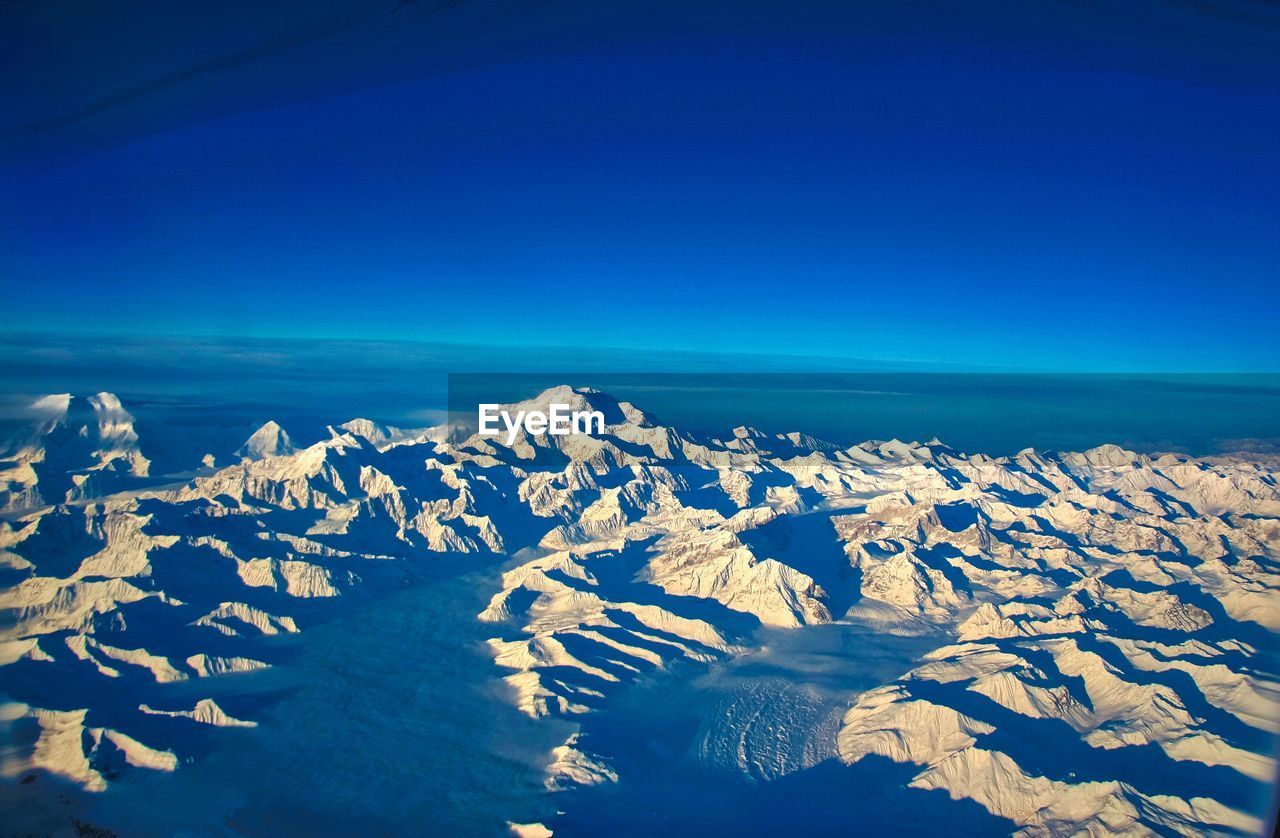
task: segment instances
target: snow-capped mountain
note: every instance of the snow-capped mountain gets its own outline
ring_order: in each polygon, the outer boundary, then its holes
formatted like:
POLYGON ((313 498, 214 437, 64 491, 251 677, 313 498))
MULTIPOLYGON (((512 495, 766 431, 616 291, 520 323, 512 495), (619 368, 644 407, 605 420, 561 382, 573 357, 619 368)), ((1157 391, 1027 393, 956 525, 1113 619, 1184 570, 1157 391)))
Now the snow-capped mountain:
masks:
POLYGON ((0 456, 0 509, 19 509, 78 500, 95 496, 130 485, 130 478, 147 477, 151 463, 139 449, 133 418, 114 394, 104 392, 87 397, 74 397, 69 394, 48 395, 35 401, 30 407, 32 421, 31 432, 10 442, 9 449, 0 456))
POLYGON ((1261 832, 1280 732, 1280 678, 1273 649, 1280 626, 1280 495, 1275 458, 1145 456, 1110 446, 1065 455, 1026 451, 1008 459, 958 453, 940 443, 869 442, 843 449, 800 434, 772 435, 740 427, 720 438, 686 433, 603 393, 561 386, 511 410, 558 403, 605 414, 604 434, 497 438, 430 429, 407 432, 360 419, 331 428, 331 438, 298 450, 275 422, 252 434, 237 463, 173 487, 121 494, 77 492, 76 474, 147 471, 123 407, 104 394, 89 400, 94 423, 70 421, 70 397, 48 398, 49 429, 6 462, 9 507, 56 504, 0 523, 4 629, 0 670, 30 741, 10 775, 38 769, 98 789, 127 770, 179 771, 193 730, 256 724, 223 696, 238 675, 280 664, 270 638, 306 631, 354 593, 396 584, 439 553, 474 553, 476 563, 505 561, 499 584, 478 619, 493 628, 488 653, 514 704, 528 716, 573 719, 578 729, 547 758, 546 787, 555 793, 626 780, 598 719, 622 691, 658 670, 701 671, 766 654, 764 638, 843 625, 932 645, 872 688, 786 694, 736 701, 700 741, 699 757, 766 783, 823 765, 886 760, 909 772, 907 786, 977 805, 1027 834, 1261 832))
POLYGON ((284 456, 294 453, 296 449, 286 430, 273 420, 269 420, 250 436, 243 445, 235 452, 237 457, 244 459, 261 459, 284 456))

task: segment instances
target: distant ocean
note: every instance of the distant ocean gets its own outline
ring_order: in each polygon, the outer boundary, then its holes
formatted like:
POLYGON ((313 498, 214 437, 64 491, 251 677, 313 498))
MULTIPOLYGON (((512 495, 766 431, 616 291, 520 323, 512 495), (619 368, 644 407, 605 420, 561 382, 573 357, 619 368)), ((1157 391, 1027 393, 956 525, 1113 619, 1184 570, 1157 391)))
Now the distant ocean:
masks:
POLYGON ((325 426, 360 416, 404 427, 440 423, 451 400, 518 401, 556 384, 593 387, 640 406, 667 425, 721 434, 742 423, 771 432, 799 431, 843 445, 870 439, 939 440, 960 451, 1007 455, 1028 447, 1044 450, 1078 450, 1110 442, 1143 452, 1178 451, 1197 455, 1237 451, 1280 452, 1280 374, 1186 374, 997 373, 883 368, 885 364, 814 359, 665 353, 496 348, 379 342, 12 337, 0 339, 0 432, 17 427, 32 396, 52 392, 116 392, 136 417, 143 447, 161 470, 182 470, 196 450, 231 451, 266 419, 278 420, 299 443, 326 437, 325 426))

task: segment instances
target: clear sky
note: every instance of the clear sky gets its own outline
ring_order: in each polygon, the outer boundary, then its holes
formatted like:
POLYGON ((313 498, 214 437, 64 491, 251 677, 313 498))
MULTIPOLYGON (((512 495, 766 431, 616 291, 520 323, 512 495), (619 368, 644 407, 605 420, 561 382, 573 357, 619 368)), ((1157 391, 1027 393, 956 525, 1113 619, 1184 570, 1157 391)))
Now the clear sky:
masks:
POLYGON ((1179 371, 1280 370, 1280 10, 1244 0, 994 3, 504 2, 80 3, 53 0, 0 4, 0 289, 5 330, 362 338, 774 353, 1018 368, 1179 371))

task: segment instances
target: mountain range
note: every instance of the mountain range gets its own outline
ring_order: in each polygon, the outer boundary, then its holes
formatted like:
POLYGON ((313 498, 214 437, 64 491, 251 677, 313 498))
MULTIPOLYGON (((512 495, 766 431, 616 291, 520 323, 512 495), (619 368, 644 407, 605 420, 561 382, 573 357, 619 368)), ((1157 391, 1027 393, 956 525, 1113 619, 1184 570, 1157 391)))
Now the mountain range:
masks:
POLYGON ((1151 455, 1107 445, 1079 453, 1023 451, 1009 458, 958 452, 939 442, 870 441, 844 448, 799 433, 769 434, 746 426, 718 435, 685 432, 598 391, 561 385, 509 409, 546 411, 552 403, 605 414, 602 435, 481 437, 444 426, 403 430, 361 418, 329 428, 329 439, 299 447, 275 421, 254 432, 226 465, 194 464, 189 475, 154 475, 129 413, 114 395, 44 397, 33 405, 34 426, 0 455, 0 689, 8 741, 5 782, 38 778, 100 792, 138 772, 175 772, 219 745, 225 729, 273 725, 271 694, 249 688, 256 673, 291 666, 282 639, 305 634, 344 609, 377 608, 379 595, 419 581, 422 566, 459 553, 497 572, 484 610, 456 617, 483 624, 492 679, 525 716, 569 723, 569 736, 542 758, 545 792, 562 800, 561 822, 510 825, 524 835, 582 831, 592 813, 573 804, 679 759, 767 788, 828 776, 881 784, 885 799, 942 801, 938 812, 980 810, 1019 835, 1263 833, 1271 811, 1280 725, 1280 457, 1151 455), (718 672, 738 673, 677 753, 646 753, 616 723, 627 697, 663 672, 693 684, 718 672), (835 657, 868 675, 854 680, 809 662, 834 630, 858 639, 835 657), (878 647, 909 650, 872 666, 878 647))

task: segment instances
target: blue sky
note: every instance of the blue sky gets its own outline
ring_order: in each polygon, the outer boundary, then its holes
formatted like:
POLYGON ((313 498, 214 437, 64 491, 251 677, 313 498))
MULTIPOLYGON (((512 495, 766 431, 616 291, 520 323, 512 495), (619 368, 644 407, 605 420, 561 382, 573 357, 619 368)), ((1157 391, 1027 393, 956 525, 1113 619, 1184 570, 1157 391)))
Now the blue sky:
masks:
POLYGON ((989 367, 1100 370, 1280 370, 1280 13, 1248 3, 893 4, 483 3, 216 4, 216 9, 144 1, 118 11, 54 2, 0 8, 0 71, 12 82, 0 123, 0 245, 6 328, 12 331, 362 338, 772 353, 989 367))

